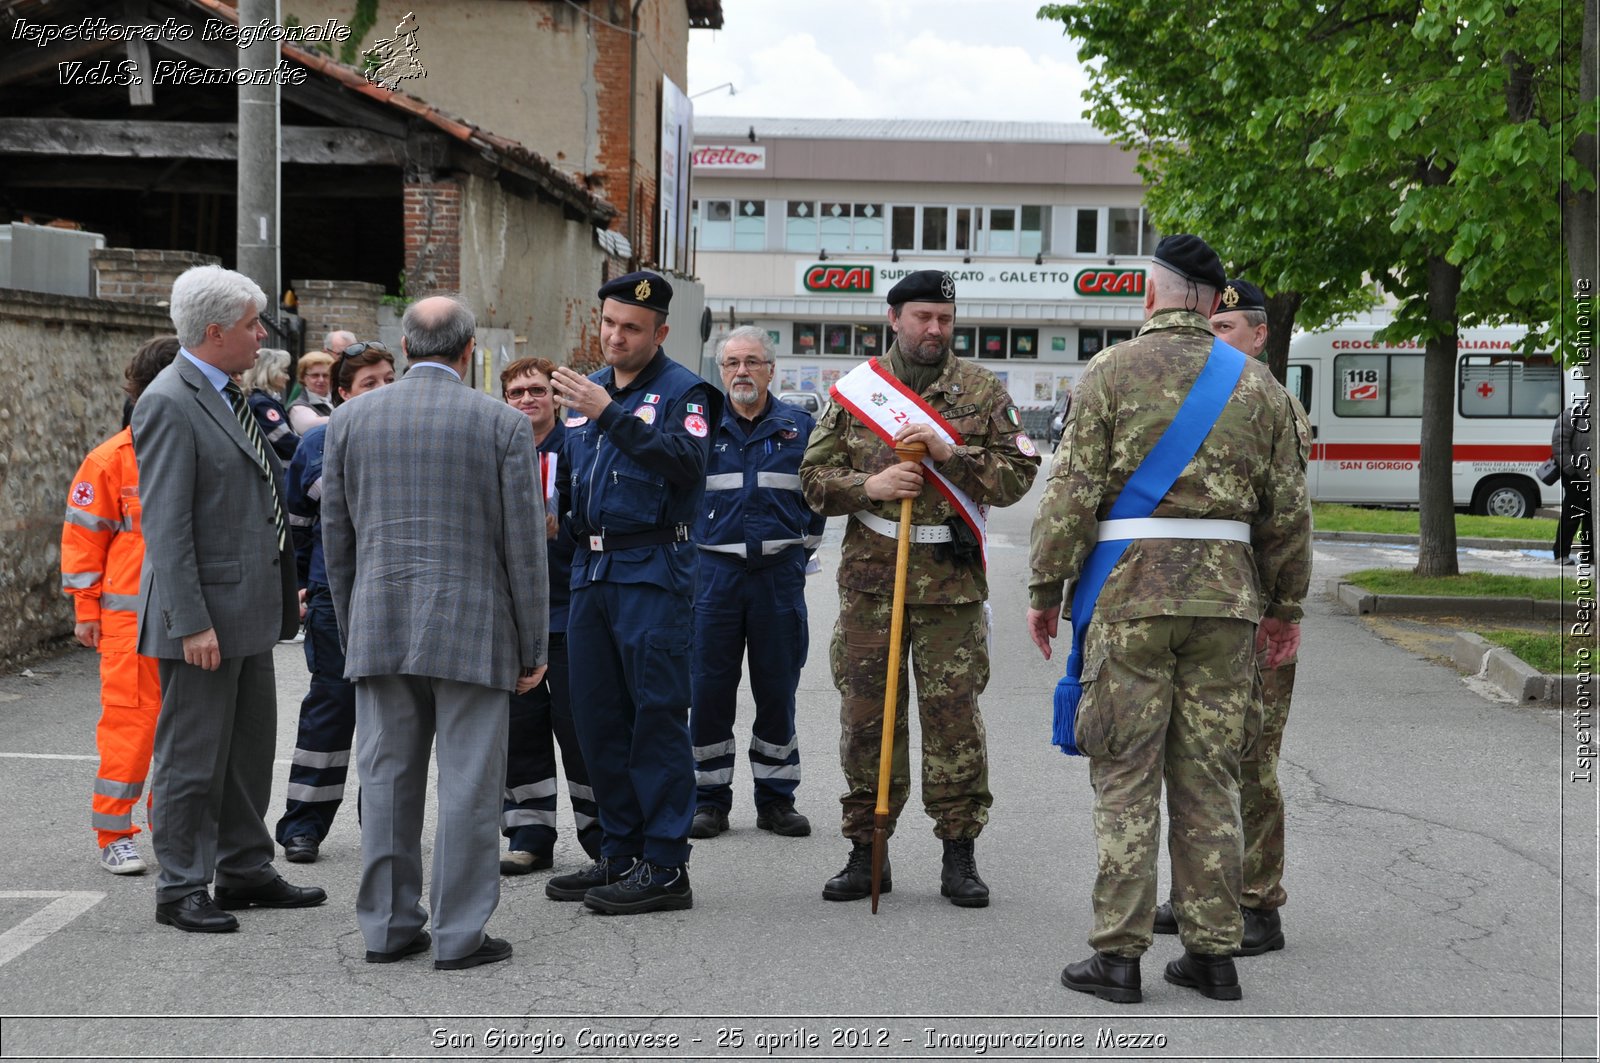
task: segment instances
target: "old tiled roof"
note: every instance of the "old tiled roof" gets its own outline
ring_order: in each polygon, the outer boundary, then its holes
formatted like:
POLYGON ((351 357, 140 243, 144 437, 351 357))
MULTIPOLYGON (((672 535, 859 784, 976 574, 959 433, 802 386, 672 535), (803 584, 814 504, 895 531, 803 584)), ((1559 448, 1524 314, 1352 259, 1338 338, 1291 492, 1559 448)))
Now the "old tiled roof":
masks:
POLYGON ((704 116, 697 114, 693 123, 696 137, 745 137, 752 127, 762 139, 864 139, 888 141, 939 141, 1079 143, 1100 144, 1109 143, 1109 139, 1088 123, 1024 122, 976 120, 888 119, 825 119, 762 117, 704 116))

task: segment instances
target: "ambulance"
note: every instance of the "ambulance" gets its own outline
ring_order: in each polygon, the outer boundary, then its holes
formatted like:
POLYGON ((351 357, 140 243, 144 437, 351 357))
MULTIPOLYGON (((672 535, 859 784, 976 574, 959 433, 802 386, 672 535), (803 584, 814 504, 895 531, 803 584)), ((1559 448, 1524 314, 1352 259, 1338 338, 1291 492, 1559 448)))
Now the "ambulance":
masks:
MULTIPOLYGON (((1291 341, 1286 383, 1307 411, 1314 432, 1307 484, 1315 501, 1392 506, 1418 505, 1424 350, 1421 341, 1377 342, 1378 325, 1297 334, 1291 341)), ((1561 488, 1540 483, 1535 469, 1551 455, 1551 428, 1568 396, 1583 389, 1576 370, 1565 372, 1546 354, 1523 357, 1514 350, 1526 330, 1508 327, 1463 331, 1454 362, 1453 486, 1456 507, 1481 515, 1533 517, 1541 506, 1560 505, 1561 488)))

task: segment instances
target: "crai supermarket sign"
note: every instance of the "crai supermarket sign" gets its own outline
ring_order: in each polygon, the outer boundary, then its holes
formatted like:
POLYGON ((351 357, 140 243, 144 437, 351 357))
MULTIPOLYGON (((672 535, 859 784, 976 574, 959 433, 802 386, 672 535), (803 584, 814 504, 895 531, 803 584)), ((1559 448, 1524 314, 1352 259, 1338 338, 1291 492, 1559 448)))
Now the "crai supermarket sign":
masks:
POLYGON ((1112 297, 1142 299, 1145 293, 1145 268, 1095 266, 1083 267, 1026 264, 1016 265, 951 266, 947 263, 839 262, 796 263, 797 292, 801 294, 881 296, 910 273, 925 269, 944 269, 956 281, 958 299, 1026 299, 1049 300, 1093 299, 1112 297))

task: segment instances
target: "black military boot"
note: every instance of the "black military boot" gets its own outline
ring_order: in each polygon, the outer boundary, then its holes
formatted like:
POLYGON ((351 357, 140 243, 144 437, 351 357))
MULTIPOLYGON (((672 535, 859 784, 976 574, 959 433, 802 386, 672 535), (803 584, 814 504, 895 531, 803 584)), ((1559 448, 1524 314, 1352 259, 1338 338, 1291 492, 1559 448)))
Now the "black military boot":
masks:
POLYGON ((1164 979, 1169 983, 1195 989, 1206 997, 1217 1000, 1239 1000, 1243 997, 1232 956, 1224 955, 1205 955, 1193 953, 1186 950, 1181 958, 1168 962, 1164 972, 1164 979))
POLYGON ((1178 924, 1172 904, 1168 902, 1164 902, 1157 907, 1154 914, 1153 933, 1163 935, 1175 935, 1179 933, 1178 924))
MULTIPOLYGON (((846 864, 841 872, 826 882, 823 891, 824 899, 835 901, 851 901, 869 898, 871 890, 871 855, 872 847, 870 843, 854 842, 846 864)), ((892 892, 891 866, 886 848, 880 878, 880 895, 892 892)))
POLYGON ((1062 970, 1061 981, 1065 987, 1082 993, 1092 993, 1101 999, 1116 1003, 1142 1003, 1140 957, 1124 957, 1098 951, 1086 960, 1071 964, 1062 970))
POLYGON ((973 839, 945 840, 941 881, 941 895, 950 899, 952 904, 962 907, 986 907, 989 902, 989 889, 979 876, 975 861, 973 839))
POLYGON ((1285 948, 1285 939, 1281 929, 1281 921, 1278 909, 1264 909, 1241 907, 1241 912, 1244 918, 1244 926, 1241 946, 1233 952, 1233 956, 1254 956, 1285 948))

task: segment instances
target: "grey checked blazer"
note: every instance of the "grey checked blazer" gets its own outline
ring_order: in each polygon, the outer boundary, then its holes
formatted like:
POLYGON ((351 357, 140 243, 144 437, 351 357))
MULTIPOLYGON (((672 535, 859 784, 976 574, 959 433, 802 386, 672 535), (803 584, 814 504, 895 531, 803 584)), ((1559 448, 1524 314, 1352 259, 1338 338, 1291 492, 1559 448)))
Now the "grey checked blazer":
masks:
POLYGON ((145 556, 141 576, 138 651, 146 656, 183 660, 182 638, 214 627, 223 658, 249 657, 270 650, 280 638, 293 636, 297 605, 286 600, 284 571, 268 476, 278 477, 282 489, 282 468, 269 446, 266 470, 226 400, 188 359, 179 355, 150 385, 136 404, 132 421, 136 459, 139 467, 145 556))
POLYGON ((546 664, 548 596, 543 507, 533 435, 526 416, 502 402, 471 389, 443 370, 419 362, 397 383, 348 400, 334 411, 327 430, 321 507, 324 553, 336 617, 346 646, 346 678, 407 673, 512 690, 521 669, 546 664))

